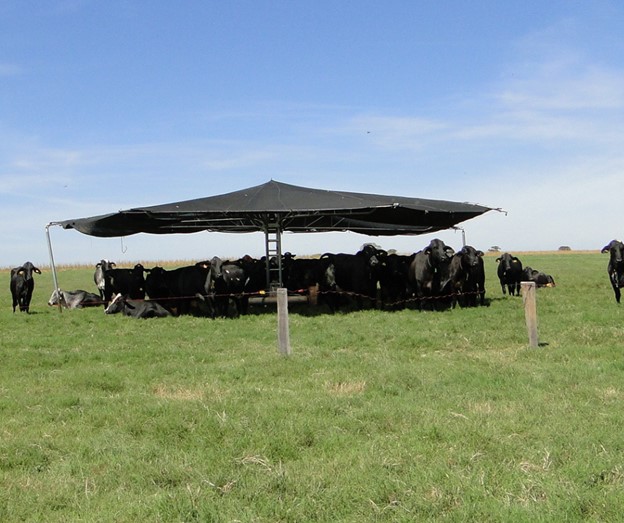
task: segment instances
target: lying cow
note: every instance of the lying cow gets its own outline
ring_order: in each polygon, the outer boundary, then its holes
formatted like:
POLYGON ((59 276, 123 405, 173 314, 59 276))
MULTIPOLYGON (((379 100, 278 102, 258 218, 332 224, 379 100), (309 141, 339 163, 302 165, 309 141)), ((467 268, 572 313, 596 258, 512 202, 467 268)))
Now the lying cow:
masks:
POLYGON ((41 271, 29 261, 20 266, 11 270, 10 281, 10 288, 12 296, 13 313, 19 305, 19 311, 29 313, 29 308, 34 288, 34 284, 33 273, 41 274, 41 271))
POLYGON ((64 291, 59 289, 53 291, 48 303, 51 306, 60 305, 65 308, 70 309, 77 309, 87 307, 98 306, 102 304, 102 300, 99 295, 82 290, 70 291, 64 291))
POLYGON ((530 266, 526 266, 523 271, 522 280, 523 281, 535 282, 537 287, 554 287, 555 285, 554 279, 552 276, 531 268, 530 266))
POLYGON ((600 251, 603 253, 609 253, 610 257, 607 269, 608 271, 610 281, 614 291, 616 302, 620 303, 621 292, 620 288, 624 287, 624 242, 613 240, 600 251))
POLYGON ((128 300, 119 292, 112 300, 105 310, 105 314, 110 314, 121 313, 127 316, 135 318, 150 318, 171 316, 171 313, 155 301, 134 301, 128 300))

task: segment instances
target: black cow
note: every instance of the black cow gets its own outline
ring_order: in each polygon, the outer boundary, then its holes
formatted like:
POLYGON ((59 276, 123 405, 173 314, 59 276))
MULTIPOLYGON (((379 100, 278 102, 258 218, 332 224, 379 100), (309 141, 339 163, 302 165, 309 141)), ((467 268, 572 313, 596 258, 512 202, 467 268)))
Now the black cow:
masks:
POLYGON ((617 240, 613 240, 600 251, 603 253, 609 252, 610 257, 607 269, 610 281, 614 291, 616 302, 620 303, 621 292, 620 290, 624 285, 624 243, 617 240))
POLYGON ((41 274, 41 271, 30 262, 28 261, 21 266, 11 270, 10 281, 10 288, 12 296, 12 301, 13 311, 14 313, 18 305, 20 311, 28 313, 34 287, 33 273, 41 274))
POLYGON ((497 270, 498 277, 500 282, 503 294, 508 290, 511 296, 516 295, 520 296, 520 283, 522 279, 523 271, 523 265, 519 258, 508 253, 505 253, 495 260, 499 263, 497 270))
POLYGON ((106 259, 102 259, 99 263, 96 264, 96 268, 94 274, 94 280, 95 284, 98 289, 100 296, 101 300, 104 300, 105 294, 105 278, 104 276, 105 272, 116 267, 116 264, 106 259))
MULTIPOLYGON (((246 314, 248 310, 248 297, 246 293, 247 276, 240 260, 236 262, 220 260, 217 256, 211 260, 214 270, 214 283, 215 301, 217 314, 223 317, 236 317, 242 314, 246 314)), ((246 263, 251 263, 250 259, 246 259, 246 263)))
POLYGON ((58 289, 60 290, 54 290, 48 302, 48 305, 52 306, 61 304, 62 307, 70 309, 75 309, 87 307, 98 306, 102 304, 102 300, 100 296, 83 290, 69 291, 65 291, 58 289))
MULTIPOLYGON (((320 284, 319 292, 331 290, 346 293, 342 296, 351 296, 358 309, 363 308, 365 299, 373 308, 376 304, 377 286, 383 265, 387 256, 387 252, 372 245, 368 244, 355 254, 333 253, 325 253, 320 258, 325 267, 323 280, 320 284), (333 283, 328 280, 329 274, 333 279, 333 283), (329 268, 333 265, 333 270, 329 268)), ((341 301, 337 294, 328 294, 327 301, 333 312, 341 301)))
POLYGON ((523 271, 522 277, 522 281, 536 282, 535 283, 537 287, 554 287, 555 283, 554 278, 550 275, 546 274, 543 272, 533 269, 529 266, 526 266, 523 271))
MULTIPOLYGON (((267 285, 266 262, 266 257, 262 257, 261 259, 256 259, 248 255, 246 255, 233 262, 225 262, 228 263, 233 263, 243 269, 245 278, 244 292, 252 294, 266 290, 267 285)), ((223 265, 224 261, 220 263, 223 265)))
POLYGON ((123 268, 114 268, 106 270, 104 273, 105 284, 104 289, 104 306, 106 307, 115 294, 122 294, 132 300, 141 300, 145 298, 145 288, 144 267, 140 264, 136 264, 133 269, 123 268))
POLYGON ((192 314, 198 316, 207 316, 214 317, 214 309, 212 295, 212 270, 210 261, 202 261, 190 266, 187 266, 172 270, 166 270, 161 267, 155 267, 151 269, 146 269, 145 288, 147 295, 168 310, 176 315, 183 314, 192 314))
POLYGON ((329 263, 328 257, 324 259, 314 258, 305 258, 297 259, 290 253, 285 253, 282 261, 283 273, 283 284, 290 292, 304 292, 309 290, 309 288, 318 285, 323 278, 323 274, 329 263))
POLYGON ((452 257, 450 264, 446 266, 448 271, 447 274, 442 276, 442 294, 451 293, 454 307, 456 299, 462 307, 469 306, 484 305, 485 301, 485 273, 483 259, 484 253, 471 246, 466 245, 452 257))
POLYGON ((455 253, 452 248, 439 239, 433 239, 425 249, 416 253, 413 257, 408 273, 410 282, 412 284, 420 308, 432 308, 440 304, 439 298, 444 284, 444 279, 448 277, 448 271, 451 260, 455 253))
POLYGON ((415 255, 401 255, 393 253, 387 255, 380 274, 379 283, 382 306, 391 310, 404 309, 412 294, 412 287, 409 280, 409 269, 415 255))
POLYGON ((121 313, 127 316, 135 318, 159 318, 171 316, 170 312, 155 301, 133 301, 129 300, 121 294, 117 293, 105 310, 105 314, 110 314, 121 313))

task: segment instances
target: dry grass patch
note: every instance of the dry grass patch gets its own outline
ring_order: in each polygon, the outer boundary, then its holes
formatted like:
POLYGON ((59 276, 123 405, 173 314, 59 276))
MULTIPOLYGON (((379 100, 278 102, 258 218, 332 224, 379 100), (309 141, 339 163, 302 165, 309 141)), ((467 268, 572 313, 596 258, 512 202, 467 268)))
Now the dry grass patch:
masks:
POLYGON ((160 384, 154 387, 153 392, 154 395, 159 398, 171 400, 186 401, 194 401, 203 400, 206 392, 202 389, 196 388, 183 388, 179 387, 173 388, 164 384, 160 384))
POLYGON ((606 402, 610 402, 620 400, 622 399, 622 395, 621 390, 612 386, 605 389, 597 389, 598 395, 606 402))
POLYGON ((358 381, 354 382, 346 382, 326 383, 326 389, 331 393, 337 395, 351 395, 363 393, 366 387, 366 381, 358 381))

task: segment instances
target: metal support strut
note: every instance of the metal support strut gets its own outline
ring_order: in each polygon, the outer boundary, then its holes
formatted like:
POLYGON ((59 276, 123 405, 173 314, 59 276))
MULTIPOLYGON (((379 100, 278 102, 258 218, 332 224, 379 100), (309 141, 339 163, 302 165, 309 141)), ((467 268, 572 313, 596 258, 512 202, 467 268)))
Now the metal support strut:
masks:
MULTIPOLYGON (((49 256, 51 269, 52 272, 54 289, 59 292, 59 287, 57 274, 56 267, 53 254, 52 245, 49 231, 50 227, 56 225, 60 224, 56 222, 51 222, 46 225, 45 230, 47 242, 49 256)), ((58 306, 59 312, 62 312, 61 300, 59 294, 58 306)))
POLYGON ((273 290, 282 286, 282 262, 281 239, 280 223, 269 223, 265 231, 266 272, 266 290, 273 290))

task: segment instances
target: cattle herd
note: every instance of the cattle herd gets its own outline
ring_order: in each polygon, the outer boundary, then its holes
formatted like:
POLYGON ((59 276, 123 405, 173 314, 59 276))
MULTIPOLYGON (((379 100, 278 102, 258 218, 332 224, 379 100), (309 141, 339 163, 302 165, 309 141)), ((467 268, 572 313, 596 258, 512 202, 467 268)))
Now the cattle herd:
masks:
MULTIPOLYGON (((427 247, 411 255, 389 253, 371 244, 364 245, 356 254, 326 253, 318 258, 299 258, 286 252, 280 260, 270 259, 270 267, 281 265, 283 285, 292 293, 307 293, 314 289, 319 301, 325 303, 332 312, 344 308, 376 308, 391 310, 406 308, 437 310, 455 307, 485 306, 485 272, 482 251, 466 245, 456 252, 441 240, 434 238, 427 247)), ((137 263, 133 268, 118 268, 114 262, 103 260, 95 266, 94 281, 98 294, 83 290, 65 291, 58 289, 53 292, 48 304, 72 309, 102 305, 107 314, 121 313, 136 318, 143 318, 187 315, 212 317, 234 317, 247 313, 250 297, 263 296, 266 290, 266 260, 245 256, 237 260, 222 260, 217 257, 173 270, 156 267, 148 269, 137 263)), ((497 258, 497 273, 503 294, 520 295, 520 281, 533 281, 538 286, 555 286, 554 278, 523 264, 519 258, 507 252, 497 258)), ((10 280, 13 308, 28 313, 34 286, 33 274, 42 274, 30 261, 11 270, 10 280)), ((614 239, 602 249, 601 253, 609 253, 608 273, 618 304, 620 300, 620 288, 624 287, 624 244, 614 239)))

